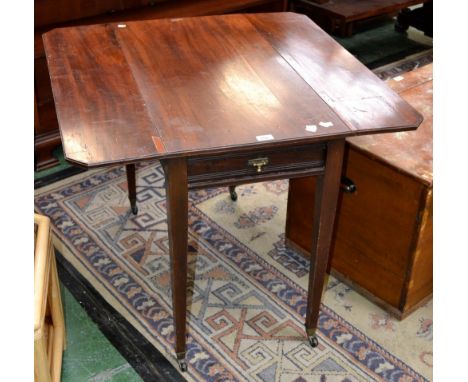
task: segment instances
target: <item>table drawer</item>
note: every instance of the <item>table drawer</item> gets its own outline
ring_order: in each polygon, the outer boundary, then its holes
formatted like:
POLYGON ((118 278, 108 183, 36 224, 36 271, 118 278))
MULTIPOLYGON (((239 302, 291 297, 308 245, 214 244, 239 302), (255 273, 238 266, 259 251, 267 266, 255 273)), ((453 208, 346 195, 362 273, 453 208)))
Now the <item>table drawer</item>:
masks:
POLYGON ((280 173, 293 173, 322 168, 324 164, 325 152, 325 144, 315 144, 291 148, 286 148, 259 150, 255 150, 255 152, 248 152, 225 154, 192 159, 188 159, 188 172, 189 182, 192 183, 209 179, 211 180, 237 178, 245 176, 250 177, 269 175, 280 173))

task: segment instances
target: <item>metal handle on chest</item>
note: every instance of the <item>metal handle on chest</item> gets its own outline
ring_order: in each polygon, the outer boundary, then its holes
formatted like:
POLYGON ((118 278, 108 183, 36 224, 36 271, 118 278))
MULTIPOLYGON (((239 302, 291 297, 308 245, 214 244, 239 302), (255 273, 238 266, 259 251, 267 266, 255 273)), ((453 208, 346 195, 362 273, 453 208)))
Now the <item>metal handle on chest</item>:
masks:
POLYGON ((267 165, 269 161, 267 157, 264 157, 260 158, 251 159, 248 161, 248 165, 251 166, 255 167, 257 169, 257 173, 258 173, 262 172, 263 168, 263 166, 267 165))
POLYGON ((349 193, 351 194, 356 192, 356 186, 354 182, 350 179, 342 175, 340 187, 345 193, 349 193))

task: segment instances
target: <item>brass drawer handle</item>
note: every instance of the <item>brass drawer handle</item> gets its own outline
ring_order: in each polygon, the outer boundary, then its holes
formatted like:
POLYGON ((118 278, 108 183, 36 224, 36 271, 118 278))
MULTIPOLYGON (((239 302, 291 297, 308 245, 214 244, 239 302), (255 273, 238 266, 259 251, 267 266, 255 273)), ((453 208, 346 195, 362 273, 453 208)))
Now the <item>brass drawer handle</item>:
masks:
POLYGON ((259 158, 251 159, 248 161, 248 165, 251 166, 255 167, 257 169, 257 173, 258 173, 262 172, 263 168, 263 166, 267 165, 269 161, 267 157, 262 157, 264 158, 259 158))

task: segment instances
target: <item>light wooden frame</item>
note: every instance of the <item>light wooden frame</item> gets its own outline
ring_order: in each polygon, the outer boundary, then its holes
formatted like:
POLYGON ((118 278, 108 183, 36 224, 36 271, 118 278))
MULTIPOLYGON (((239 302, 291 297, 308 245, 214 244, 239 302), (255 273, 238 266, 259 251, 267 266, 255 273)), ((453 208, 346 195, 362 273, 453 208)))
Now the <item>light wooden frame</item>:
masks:
POLYGON ((61 377, 62 354, 65 347, 65 329, 59 282, 56 265, 54 249, 52 244, 49 218, 35 213, 34 218, 35 227, 34 231, 35 237, 34 272, 34 353, 35 357, 34 366, 35 382, 59 382, 61 377))

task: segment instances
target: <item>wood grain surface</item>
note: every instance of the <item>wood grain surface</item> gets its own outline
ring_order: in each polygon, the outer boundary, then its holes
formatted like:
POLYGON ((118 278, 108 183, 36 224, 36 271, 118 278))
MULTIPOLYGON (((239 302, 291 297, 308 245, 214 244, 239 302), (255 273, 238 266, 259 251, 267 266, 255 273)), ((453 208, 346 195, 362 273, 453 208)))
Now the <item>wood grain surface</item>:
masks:
POLYGON ((61 145, 61 139, 46 60, 42 38, 43 34, 55 28, 106 23, 116 23, 141 20, 149 20, 173 17, 188 17, 232 13, 259 12, 272 12, 285 11, 288 6, 288 0, 231 0, 227 1, 211 0, 34 0, 34 62, 35 106, 38 118, 35 127, 35 169, 39 170, 56 165, 59 161, 53 154, 53 150, 61 145))
MULTIPOLYGON (((138 19, 142 19, 142 14, 147 13, 149 17, 143 17, 147 19, 178 17, 187 17, 236 12, 254 7, 272 4, 275 0, 230 0, 226 1, 214 0, 67 0, 63 1, 51 0, 35 0, 35 27, 61 23, 86 18, 90 20, 85 24, 94 24, 112 21, 112 16, 122 11, 127 11, 120 21, 128 21, 138 19)), ((286 10, 287 1, 277 0, 280 5, 279 10, 286 10)))
POLYGON ((198 155, 244 150, 254 147, 274 147, 301 142, 306 143, 361 134, 414 129, 422 122, 422 116, 305 16, 291 13, 266 14, 214 16, 130 22, 123 24, 107 24, 57 29, 45 34, 44 41, 65 154, 68 160, 90 167, 148 159, 198 155), (271 136, 269 140, 258 139, 264 136, 271 136))
POLYGON ((432 186, 433 178, 433 84, 432 77, 433 65, 430 64, 409 73, 404 74, 388 81, 389 86, 398 92, 403 98, 411 103, 424 117, 424 121, 416 131, 408 132, 400 132, 393 134, 371 135, 351 138, 347 140, 354 149, 363 151, 368 156, 377 158, 402 171, 428 185, 432 186))

